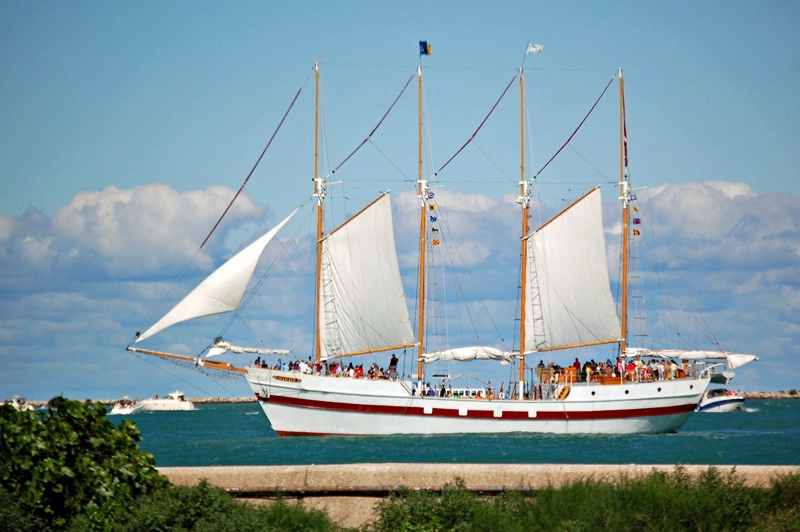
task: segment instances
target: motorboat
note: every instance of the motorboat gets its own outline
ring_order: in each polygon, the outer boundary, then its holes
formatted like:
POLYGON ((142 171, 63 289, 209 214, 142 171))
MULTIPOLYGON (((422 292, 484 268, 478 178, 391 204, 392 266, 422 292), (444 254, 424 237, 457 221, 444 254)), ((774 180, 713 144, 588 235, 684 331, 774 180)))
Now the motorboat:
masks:
POLYGON ((700 402, 696 410, 699 412, 729 412, 741 410, 745 400, 744 396, 736 390, 724 388, 711 388, 704 393, 700 402))
POLYGON ((168 394, 168 397, 160 398, 157 395, 155 398, 145 399, 140 401, 143 411, 188 411, 195 410, 195 405, 190 401, 186 401, 184 392, 176 391, 168 394))
POLYGON ((34 406, 26 402, 26 400, 21 396, 17 395, 12 398, 12 405, 16 410, 21 411, 25 411, 34 410, 34 406))
POLYGON ((137 413, 143 409, 142 403, 135 401, 129 397, 125 397, 115 402, 109 415, 129 415, 137 413))

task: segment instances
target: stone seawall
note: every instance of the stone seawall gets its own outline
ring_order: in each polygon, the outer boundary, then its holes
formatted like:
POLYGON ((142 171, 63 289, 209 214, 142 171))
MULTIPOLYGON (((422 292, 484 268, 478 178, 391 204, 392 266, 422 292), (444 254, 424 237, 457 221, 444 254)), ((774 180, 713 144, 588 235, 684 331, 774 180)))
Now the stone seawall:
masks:
MULTIPOLYGON (((463 479, 466 487, 474 492, 489 495, 503 491, 537 489, 549 486, 558 487, 566 483, 589 479, 605 482, 613 482, 623 477, 649 473, 655 470, 671 472, 676 468, 672 465, 498 464, 429 464, 387 463, 376 464, 261 466, 163 467, 158 470, 177 485, 195 485, 204 479, 241 499, 256 502, 267 502, 280 495, 286 499, 301 499, 306 507, 322 509, 336 522, 345 527, 358 527, 375 519, 374 505, 399 488, 440 490, 447 483, 454 484, 457 478, 463 479)), ((788 473, 800 474, 800 466, 746 466, 713 466, 724 473, 734 470, 747 486, 768 487, 771 478, 788 473)), ((704 465, 687 465, 683 468, 691 475, 697 475, 712 466, 704 465)))

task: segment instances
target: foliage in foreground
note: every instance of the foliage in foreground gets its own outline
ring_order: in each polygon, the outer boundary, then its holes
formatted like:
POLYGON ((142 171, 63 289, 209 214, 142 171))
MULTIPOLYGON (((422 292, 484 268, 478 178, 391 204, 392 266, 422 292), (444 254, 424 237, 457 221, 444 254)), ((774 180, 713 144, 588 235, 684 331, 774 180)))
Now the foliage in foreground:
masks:
MULTIPOLYGON (((338 529, 323 511, 305 509, 299 504, 290 504, 280 500, 270 505, 256 506, 238 501, 224 490, 210 485, 204 481, 193 487, 173 486, 143 497, 138 501, 127 521, 118 523, 106 530, 117 532, 132 532, 156 530, 204 531, 213 532, 278 531, 282 532, 309 531, 333 531, 338 529)), ((74 520, 73 530, 83 530, 83 517, 74 520)))
POLYGON ((509 531, 672 530, 800 530, 800 475, 794 474, 773 478, 769 489, 747 487, 735 473, 723 474, 712 467, 693 479, 679 465, 672 473, 656 472, 634 477, 624 477, 612 485, 588 479, 557 488, 547 488, 532 492, 515 491, 488 498, 482 498, 466 489, 460 480, 454 485, 448 485, 440 492, 403 490, 377 506, 379 520, 363 529, 370 532, 389 531, 425 532, 430 531, 509 531))
POLYGON ((26 528, 26 524, 46 523, 48 528, 65 528, 72 518, 80 514, 90 515, 93 523, 99 527, 114 520, 117 515, 129 512, 133 501, 168 484, 168 480, 157 472, 152 455, 142 452, 136 444, 142 436, 132 422, 125 420, 118 427, 106 418, 106 406, 98 402, 79 402, 57 397, 49 401, 47 412, 17 411, 10 405, 0 406, 0 516, 18 520, 20 527, 26 528))
POLYGON ((0 531, 87 530, 122 531, 166 530, 224 531, 268 530, 272 531, 333 530, 337 528, 323 512, 305 509, 301 506, 283 502, 257 507, 241 503, 221 489, 211 487, 205 482, 193 487, 172 486, 155 468, 154 456, 141 450, 136 444, 142 437, 132 420, 124 420, 117 426, 106 418, 106 407, 101 403, 72 401, 58 396, 50 401, 46 412, 17 411, 10 405, 0 406, 0 531))

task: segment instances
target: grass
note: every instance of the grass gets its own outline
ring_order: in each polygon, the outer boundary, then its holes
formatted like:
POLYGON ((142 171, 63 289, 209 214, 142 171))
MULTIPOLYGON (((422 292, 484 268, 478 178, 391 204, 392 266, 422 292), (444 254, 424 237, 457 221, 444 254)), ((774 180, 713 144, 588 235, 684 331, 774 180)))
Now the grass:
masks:
POLYGON ((557 488, 547 488, 536 491, 513 491, 489 498, 480 497, 466 489, 460 481, 448 486, 439 493, 427 491, 401 491, 378 505, 379 520, 364 527, 365 532, 392 531, 539 531, 642 530, 663 531, 696 530, 700 531, 749 530, 800 530, 800 475, 796 474, 775 478, 768 489, 747 487, 736 473, 724 474, 712 467, 694 479, 680 466, 670 473, 658 472, 632 477, 623 477, 613 484, 590 480, 579 481, 557 488))

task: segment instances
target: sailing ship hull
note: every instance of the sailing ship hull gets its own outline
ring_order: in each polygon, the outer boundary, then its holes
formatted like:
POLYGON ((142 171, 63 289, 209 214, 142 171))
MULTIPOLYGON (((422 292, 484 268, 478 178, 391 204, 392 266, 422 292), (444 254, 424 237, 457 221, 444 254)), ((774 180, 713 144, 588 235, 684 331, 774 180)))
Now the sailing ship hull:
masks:
POLYGON ((611 385, 578 383, 570 385, 569 394, 562 400, 495 400, 414 396, 409 382, 340 378, 248 367, 247 379, 274 430, 281 436, 495 433, 611 434, 674 432, 683 426, 695 410, 709 382, 708 378, 611 385))

